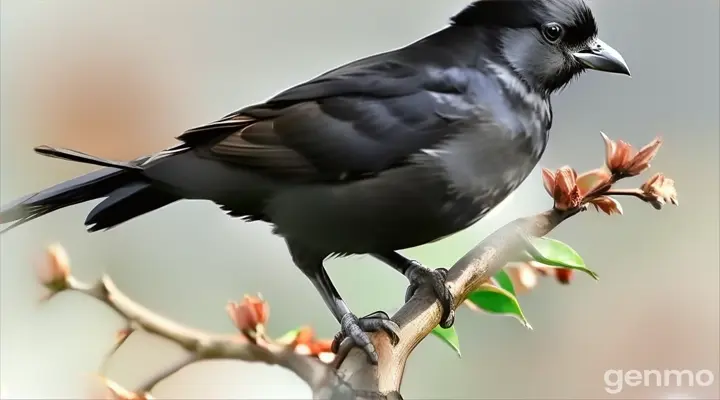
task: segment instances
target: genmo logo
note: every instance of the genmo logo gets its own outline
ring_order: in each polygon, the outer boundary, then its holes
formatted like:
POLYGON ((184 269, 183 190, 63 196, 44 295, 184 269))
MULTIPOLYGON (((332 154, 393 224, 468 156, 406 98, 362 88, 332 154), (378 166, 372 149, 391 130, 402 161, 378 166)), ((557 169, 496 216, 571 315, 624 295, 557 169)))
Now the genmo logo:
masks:
POLYGON ((605 391, 610 394, 618 394, 626 387, 660 387, 664 388, 707 387, 714 383, 714 375, 712 371, 708 370, 700 370, 696 371, 688 370, 607 370, 604 375, 605 391))

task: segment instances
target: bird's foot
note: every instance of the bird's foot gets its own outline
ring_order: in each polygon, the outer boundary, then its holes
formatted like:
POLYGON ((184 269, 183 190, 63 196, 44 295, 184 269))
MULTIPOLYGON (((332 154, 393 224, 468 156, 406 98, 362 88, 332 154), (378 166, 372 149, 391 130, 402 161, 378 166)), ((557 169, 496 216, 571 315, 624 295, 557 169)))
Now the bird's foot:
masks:
POLYGON ((381 330, 387 333, 390 337, 392 346, 397 344, 399 340, 399 326, 394 322, 390 318, 385 312, 378 311, 361 318, 356 317, 354 314, 350 313, 345 314, 340 321, 341 325, 341 331, 335 335, 332 345, 332 352, 337 353, 341 346, 347 341, 352 342, 354 346, 362 348, 367 355, 370 362, 374 364, 378 364, 378 356, 374 346, 371 341, 367 332, 376 332, 381 330))
POLYGON ((443 328, 449 328, 453 325, 455 316, 454 307, 454 297, 448 288, 446 284, 448 269, 444 268, 432 269, 424 266, 416 261, 412 261, 412 265, 406 270, 406 275, 410 282, 410 286, 406 290, 405 302, 409 301, 418 289, 423 285, 429 283, 441 305, 442 309, 442 313, 440 325, 443 328))

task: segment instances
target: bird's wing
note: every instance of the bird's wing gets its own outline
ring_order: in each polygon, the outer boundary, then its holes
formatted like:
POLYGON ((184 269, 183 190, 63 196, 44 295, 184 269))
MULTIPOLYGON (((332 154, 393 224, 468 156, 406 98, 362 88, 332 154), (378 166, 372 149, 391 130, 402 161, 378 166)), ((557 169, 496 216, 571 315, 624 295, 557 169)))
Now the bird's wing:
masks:
POLYGON ((241 109, 213 123, 187 131, 179 139, 206 150, 203 155, 235 164, 281 178, 293 178, 305 180, 345 179, 370 175, 399 164, 421 149, 430 148, 444 140, 451 131, 448 127, 460 118, 450 103, 443 100, 443 96, 461 96, 465 89, 461 75, 445 76, 441 73, 434 74, 387 53, 346 65, 281 93, 265 103, 241 109))

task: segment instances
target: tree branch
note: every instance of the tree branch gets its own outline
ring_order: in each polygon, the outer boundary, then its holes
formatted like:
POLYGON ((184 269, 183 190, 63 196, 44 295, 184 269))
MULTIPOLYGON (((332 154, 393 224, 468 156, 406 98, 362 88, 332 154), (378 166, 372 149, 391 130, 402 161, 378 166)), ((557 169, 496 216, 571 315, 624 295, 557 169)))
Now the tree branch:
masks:
POLYGON ((647 196, 642 190, 638 189, 615 189, 607 192, 606 195, 613 196, 632 196, 644 201, 648 201, 647 196))
MULTIPOLYGON (((268 339, 262 332, 256 337, 249 335, 217 335, 186 327, 149 310, 120 291, 109 276, 104 276, 94 284, 86 284, 69 274, 69 269, 61 287, 52 294, 65 290, 73 291, 93 298, 107 305, 127 322, 127 328, 120 333, 117 348, 135 331, 142 330, 174 342, 191 354, 187 359, 149 378, 133 392, 123 393, 114 388, 115 395, 121 398, 140 398, 150 393, 157 384, 192 363, 210 359, 231 359, 277 365, 289 369, 308 384, 317 398, 401 398, 399 391, 406 362, 413 349, 424 339, 439 322, 441 310, 430 288, 423 288, 392 317, 401 328, 400 341, 394 348, 385 334, 371 334, 381 360, 377 366, 370 365, 364 352, 354 349, 343 348, 332 366, 315 358, 298 351, 298 342, 281 343, 268 339)), ((454 307, 459 307, 467 296, 485 282, 523 250, 528 236, 543 236, 580 209, 564 211, 552 210, 532 217, 518 219, 494 232, 454 264, 448 275, 448 285, 456 300, 454 307)))
POLYGON ((151 378, 139 388, 138 393, 150 392, 156 384, 188 365, 198 361, 212 359, 232 359, 253 362, 261 362, 284 367, 292 371, 307 383, 314 392, 326 387, 340 386, 341 383, 331 367, 316 358, 299 353, 295 341, 283 344, 261 338, 256 340, 240 335, 216 335, 183 326, 149 310, 131 299, 119 290, 108 276, 104 276, 94 285, 81 282, 68 274, 63 290, 74 291, 91 297, 105 304, 128 322, 128 331, 122 333, 119 339, 119 345, 136 330, 142 330, 170 340, 190 352, 191 356, 186 360, 151 378))
MULTIPOLYGON (((385 334, 379 333, 372 334, 371 339, 378 352, 379 362, 376 367, 368 365, 365 354, 360 349, 342 349, 336 363, 339 375, 355 388, 387 394, 399 391, 407 360, 416 346, 439 324, 442 310, 432 291, 428 286, 417 292, 392 318, 400 327, 400 341, 394 348, 385 334)), ((577 213, 579 209, 567 211, 552 210, 533 216, 516 220, 500 228, 477 245, 454 264, 448 274, 448 286, 455 299, 455 308, 459 307, 471 292, 487 281, 524 250, 527 236, 541 237, 548 233, 566 219, 577 213)))

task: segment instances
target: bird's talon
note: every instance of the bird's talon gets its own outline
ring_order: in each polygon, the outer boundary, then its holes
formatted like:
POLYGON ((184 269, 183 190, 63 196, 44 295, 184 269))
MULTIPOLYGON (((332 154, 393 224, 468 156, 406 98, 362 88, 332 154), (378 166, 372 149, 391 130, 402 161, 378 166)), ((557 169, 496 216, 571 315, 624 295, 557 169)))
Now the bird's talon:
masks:
POLYGON ((440 326, 446 329, 453 325, 455 316, 454 309, 454 297, 446 285, 447 276, 450 270, 444 268, 430 269, 412 260, 412 265, 408 269, 406 275, 410 281, 410 285, 406 291, 405 302, 409 301, 415 293, 422 285, 429 282, 437 298, 441 305, 443 312, 441 319, 440 326))
POLYGON ((345 337, 342 331, 336 333, 331 344, 331 350, 334 354, 338 354, 339 351, 342 346, 345 339, 350 339, 345 337))
POLYGON ((437 274, 441 275, 443 279, 446 279, 449 272, 450 271, 446 268, 438 268, 434 270, 437 274))
POLYGON ((378 311, 361 318, 357 318, 354 314, 349 313, 344 316, 341 321, 341 331, 335 335, 331 348, 332 351, 337 354, 340 348, 349 340, 353 342, 354 346, 362 348, 367 355, 370 362, 374 364, 378 363, 378 356, 374 346, 371 341, 367 332, 372 332, 383 331, 387 333, 393 346, 399 342, 399 327, 384 311, 378 311))
POLYGON ((440 324, 441 328, 446 329, 447 329, 453 326, 455 318, 455 311, 451 310, 449 315, 446 319, 442 320, 441 320, 440 324))

